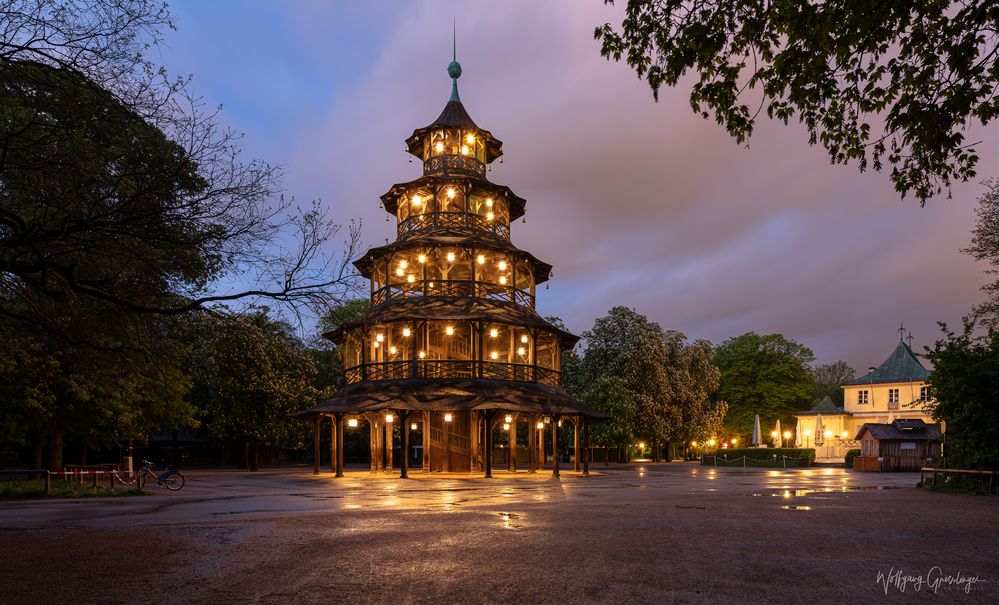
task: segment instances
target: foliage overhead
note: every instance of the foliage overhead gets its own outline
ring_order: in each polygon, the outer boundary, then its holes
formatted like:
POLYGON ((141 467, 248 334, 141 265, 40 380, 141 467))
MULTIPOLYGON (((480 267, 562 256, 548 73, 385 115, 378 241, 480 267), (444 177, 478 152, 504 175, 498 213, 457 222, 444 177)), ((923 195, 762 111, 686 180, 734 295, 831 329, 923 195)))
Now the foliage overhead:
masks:
POLYGON ((986 190, 978 199, 978 205, 976 209, 976 224, 972 231, 971 245, 964 251, 979 261, 984 261, 990 266, 985 272, 994 279, 982 288, 987 299, 974 309, 974 315, 984 326, 999 330, 999 179, 989 179, 984 182, 986 190))
POLYGON ((812 396, 813 402, 819 402, 827 396, 837 405, 842 407, 844 403, 844 392, 840 386, 857 378, 854 370, 847 362, 840 360, 828 364, 819 365, 812 370, 814 382, 814 390, 812 396))
POLYGON ((751 332, 727 340, 717 347, 712 361, 721 371, 720 385, 716 396, 729 404, 726 426, 740 435, 752 434, 754 415, 759 414, 762 422, 771 423, 778 419, 788 421, 793 414, 809 407, 814 383, 808 364, 814 361, 814 355, 810 349, 779 334, 761 335, 751 332))
POLYGON ((809 130, 809 144, 822 144, 833 163, 857 162, 861 171, 871 167, 880 172, 887 162, 895 189, 904 197, 911 193, 922 203, 949 187, 954 180, 965 181, 974 176, 978 157, 964 133, 972 124, 989 124, 999 112, 999 3, 988 0, 934 0, 922 2, 764 1, 629 0, 620 30, 606 24, 594 30, 604 58, 623 60, 648 82, 657 100, 661 86, 676 86, 691 73, 690 107, 705 118, 712 117, 741 144, 750 138, 760 112, 785 124, 796 119, 809 130))

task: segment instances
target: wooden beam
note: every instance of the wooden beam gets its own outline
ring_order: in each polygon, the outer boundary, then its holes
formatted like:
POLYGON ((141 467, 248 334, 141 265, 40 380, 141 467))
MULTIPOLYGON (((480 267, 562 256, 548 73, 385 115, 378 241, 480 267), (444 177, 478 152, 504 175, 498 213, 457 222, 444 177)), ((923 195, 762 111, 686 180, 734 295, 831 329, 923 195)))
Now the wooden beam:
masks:
POLYGON ((316 414, 314 422, 314 474, 320 474, 320 431, 321 415, 316 414))
POLYGON ((337 454, 336 446, 337 444, 337 425, 335 417, 330 417, 330 433, 331 437, 330 450, 331 455, 330 458, 330 469, 332 473, 336 474, 337 454))
POLYGON ((335 477, 339 478, 343 478, 344 464, 345 427, 344 414, 340 413, 335 416, 335 420, 337 427, 336 460, 335 477))
POLYGON ((589 443, 589 419, 583 419, 583 461, 582 474, 587 477, 589 473, 590 444, 589 443))
POLYGON ((409 412, 407 411, 399 415, 401 423, 400 427, 402 438, 402 459, 400 462, 401 471, 400 472, 400 478, 408 478, 408 468, 409 460, 408 456, 409 452, 409 438, 410 428, 408 425, 409 412))
POLYGON ((495 412, 494 410, 489 410, 485 412, 485 465, 484 474, 485 478, 492 478, 492 462, 493 438, 492 434, 493 420, 495 412))
POLYGON ((551 429, 552 433, 553 463, 552 464, 552 476, 556 478, 560 478, 560 468, 558 452, 558 437, 559 433, 558 428, 559 415, 552 415, 551 429))
POLYGON ((537 470, 537 449, 536 445, 537 441, 537 430, 536 426, 538 415, 536 414, 530 414, 528 417, 528 441, 529 463, 529 473, 535 473, 537 470))
POLYGON ((423 473, 431 473, 431 463, 430 450, 431 444, 430 440, 431 422, 431 411, 423 411, 422 438, 423 451, 422 451, 423 473))
POLYGON ((581 434, 580 417, 576 416, 573 420, 574 430, 574 471, 579 472, 581 468, 581 462, 580 457, 581 451, 581 434))

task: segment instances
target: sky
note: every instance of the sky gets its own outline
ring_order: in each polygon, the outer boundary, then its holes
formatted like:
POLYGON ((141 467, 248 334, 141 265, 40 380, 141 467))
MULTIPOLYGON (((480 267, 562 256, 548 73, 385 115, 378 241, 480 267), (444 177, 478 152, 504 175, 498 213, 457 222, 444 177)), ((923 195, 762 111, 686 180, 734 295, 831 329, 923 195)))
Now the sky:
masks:
MULTIPOLYGON (((592 29, 608 21, 619 25, 621 9, 598 0, 533 0, 333 3, 316 0, 173 0, 170 4, 177 26, 153 56, 175 75, 193 74, 193 90, 223 108, 222 121, 245 134, 244 153, 284 167, 286 193, 305 203, 319 198, 341 222, 361 218, 365 247, 379 245, 396 235, 377 199, 393 184, 419 177, 422 167, 404 152, 404 139, 436 118, 450 95, 451 23, 456 27, 461 99, 475 121, 504 142, 504 161, 487 176, 527 199, 526 221, 512 225, 513 243, 556 267, 549 289, 539 289, 538 312, 561 317, 578 334, 615 305, 631 307, 667 328, 717 343, 746 332, 781 333, 812 348, 819 364, 844 359, 861 374, 884 360, 896 346, 900 322, 912 332, 917 352, 940 336, 938 320, 955 325, 980 298, 984 267, 959 251, 968 244, 981 182, 962 183, 922 207, 913 199, 900 200, 886 175, 830 164, 824 149, 808 146, 805 129, 761 120, 748 145, 738 145, 721 127, 690 112, 687 89, 663 89, 658 103, 627 65, 602 59, 592 29)), ((998 154, 994 125, 969 134, 981 139, 979 173, 985 179, 998 154)))

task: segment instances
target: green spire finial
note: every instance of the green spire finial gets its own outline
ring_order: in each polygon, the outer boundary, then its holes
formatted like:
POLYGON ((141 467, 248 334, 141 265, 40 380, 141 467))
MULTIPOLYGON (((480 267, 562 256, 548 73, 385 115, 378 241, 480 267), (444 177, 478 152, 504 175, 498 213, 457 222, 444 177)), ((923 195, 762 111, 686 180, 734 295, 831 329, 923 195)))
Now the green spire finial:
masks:
POLYGON ((461 66, 456 59, 456 22, 453 20, 453 60, 448 64, 447 71, 452 80, 452 89, 449 101, 455 101, 460 102, 457 87, 457 80, 460 76, 462 72, 461 66))

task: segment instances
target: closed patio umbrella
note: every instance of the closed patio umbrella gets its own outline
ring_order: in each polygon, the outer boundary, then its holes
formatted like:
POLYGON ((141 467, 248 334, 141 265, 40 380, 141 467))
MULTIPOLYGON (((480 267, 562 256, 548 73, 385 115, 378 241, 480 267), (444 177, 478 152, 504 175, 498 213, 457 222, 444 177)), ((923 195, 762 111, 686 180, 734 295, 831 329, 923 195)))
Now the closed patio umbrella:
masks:
POLYGON ((762 441, 761 438, 760 419, 759 414, 755 415, 753 432, 751 444, 755 447, 759 447, 762 441))
POLYGON ((782 442, 781 441, 782 437, 780 420, 778 419, 776 422, 775 431, 776 435, 774 437, 774 447, 778 448, 782 446, 782 442))
POLYGON ((823 427, 821 414, 818 414, 816 418, 815 433, 815 445, 819 446, 823 445, 824 441, 824 427, 823 427))
POLYGON ((796 419, 795 438, 795 448, 802 448, 802 424, 800 418, 796 419))

